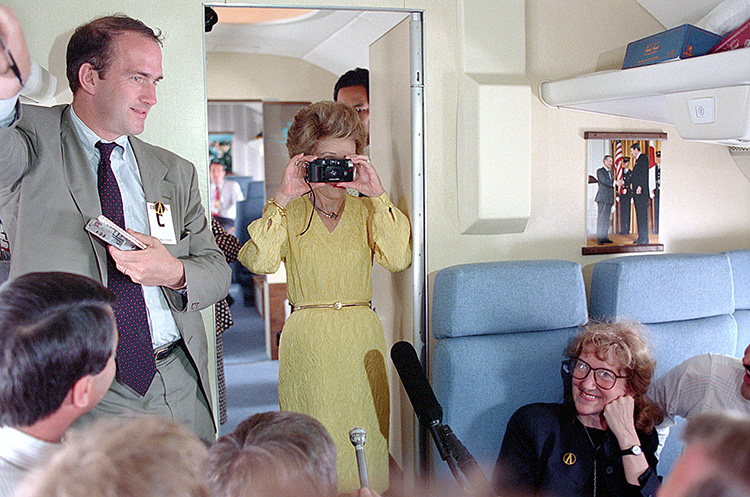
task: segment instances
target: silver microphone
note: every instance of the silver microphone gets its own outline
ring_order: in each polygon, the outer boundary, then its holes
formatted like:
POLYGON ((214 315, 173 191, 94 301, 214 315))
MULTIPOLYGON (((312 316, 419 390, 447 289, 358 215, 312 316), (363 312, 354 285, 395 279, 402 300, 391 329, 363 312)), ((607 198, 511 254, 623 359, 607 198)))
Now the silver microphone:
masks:
POLYGON ((357 463, 361 488, 365 488, 369 489, 369 480, 366 460, 365 458, 364 445, 366 441, 366 433, 364 429, 360 427, 355 427, 350 430, 349 435, 350 440, 355 449, 357 463))

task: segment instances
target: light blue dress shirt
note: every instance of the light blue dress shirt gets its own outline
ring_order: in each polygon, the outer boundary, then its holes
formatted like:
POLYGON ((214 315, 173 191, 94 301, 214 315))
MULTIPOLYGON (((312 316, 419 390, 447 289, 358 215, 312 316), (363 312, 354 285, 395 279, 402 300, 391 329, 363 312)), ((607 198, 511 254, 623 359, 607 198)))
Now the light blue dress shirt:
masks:
MULTIPOLYGON (((111 156, 111 166, 121 192, 125 223, 126 227, 141 233, 150 234, 150 229, 146 207, 146 199, 136 159, 129 140, 127 136, 124 135, 113 141, 122 147, 115 148, 111 156)), ((142 286, 154 348, 170 343, 178 339, 180 335, 172 313, 160 287, 142 286)), ((94 145, 101 140, 92 130, 85 125, 75 113, 71 105, 69 110, 78 137, 84 148, 95 177, 97 174, 100 152, 94 145)))

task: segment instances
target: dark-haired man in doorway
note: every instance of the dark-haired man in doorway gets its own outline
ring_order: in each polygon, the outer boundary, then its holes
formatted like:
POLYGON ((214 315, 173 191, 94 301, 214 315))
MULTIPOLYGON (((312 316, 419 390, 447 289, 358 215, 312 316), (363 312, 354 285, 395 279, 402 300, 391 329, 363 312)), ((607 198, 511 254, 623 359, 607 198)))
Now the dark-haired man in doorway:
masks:
POLYGON ((354 107, 367 132, 368 144, 370 135, 369 124, 369 114, 370 110, 369 101, 369 70, 362 68, 357 68, 347 72, 340 77, 335 86, 334 91, 334 101, 339 101, 354 107))

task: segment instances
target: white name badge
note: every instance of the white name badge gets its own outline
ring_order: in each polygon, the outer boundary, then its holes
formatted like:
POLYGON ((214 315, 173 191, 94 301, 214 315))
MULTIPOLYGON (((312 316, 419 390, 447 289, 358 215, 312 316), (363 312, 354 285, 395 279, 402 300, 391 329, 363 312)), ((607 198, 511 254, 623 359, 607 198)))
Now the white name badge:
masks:
POLYGON ((172 219, 170 206, 161 202, 146 202, 150 229, 150 234, 162 243, 166 245, 175 245, 177 242, 172 219))

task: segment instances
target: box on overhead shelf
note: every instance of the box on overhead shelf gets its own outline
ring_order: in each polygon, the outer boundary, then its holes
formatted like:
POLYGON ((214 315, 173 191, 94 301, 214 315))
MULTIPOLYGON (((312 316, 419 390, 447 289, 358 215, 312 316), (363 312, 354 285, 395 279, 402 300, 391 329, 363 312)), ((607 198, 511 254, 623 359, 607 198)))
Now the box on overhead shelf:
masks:
POLYGON ((713 48, 710 53, 732 50, 743 48, 750 47, 750 19, 743 24, 731 33, 720 43, 713 48))
POLYGON ((623 63, 623 69, 653 64, 671 60, 687 58, 706 54, 722 40, 721 36, 715 34, 691 25, 687 24, 629 43, 623 63))

